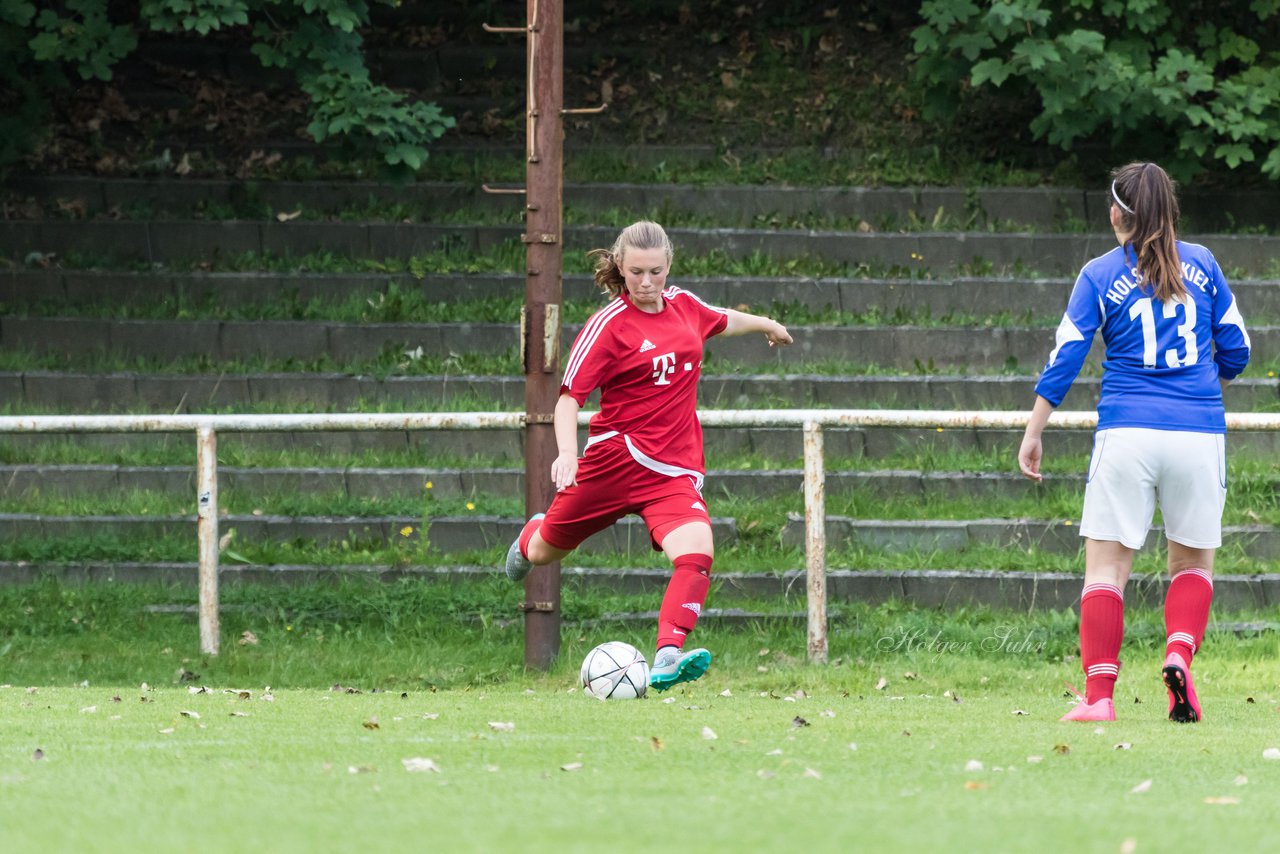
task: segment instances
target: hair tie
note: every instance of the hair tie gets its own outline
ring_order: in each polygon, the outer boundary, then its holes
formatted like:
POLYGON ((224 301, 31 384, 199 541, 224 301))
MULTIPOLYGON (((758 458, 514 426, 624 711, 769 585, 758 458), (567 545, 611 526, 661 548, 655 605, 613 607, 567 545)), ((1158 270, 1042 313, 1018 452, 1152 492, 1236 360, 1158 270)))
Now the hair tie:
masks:
POLYGON ((1111 194, 1116 204, 1124 211, 1130 214, 1135 214, 1135 211, 1122 201, 1117 191, 1116 181, 1114 179, 1111 185, 1111 194))

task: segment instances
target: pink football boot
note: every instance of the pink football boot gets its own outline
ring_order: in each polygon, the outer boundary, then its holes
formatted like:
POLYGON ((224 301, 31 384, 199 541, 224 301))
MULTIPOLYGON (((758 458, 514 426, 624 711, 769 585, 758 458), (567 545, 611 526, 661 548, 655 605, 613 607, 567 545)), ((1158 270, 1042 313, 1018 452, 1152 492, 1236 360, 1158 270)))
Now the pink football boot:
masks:
POLYGON ((1200 721, 1202 717, 1201 708, 1194 688, 1190 668, 1178 653, 1171 653, 1167 656, 1162 672, 1163 681, 1168 690, 1169 700, 1169 719, 1179 723, 1191 723, 1200 721))
POLYGON ((1086 702, 1084 697, 1068 683, 1068 687, 1079 699, 1078 704, 1060 718, 1060 722, 1076 721, 1087 722, 1114 721, 1115 716, 1114 704, 1112 698, 1103 698, 1091 704, 1086 702))

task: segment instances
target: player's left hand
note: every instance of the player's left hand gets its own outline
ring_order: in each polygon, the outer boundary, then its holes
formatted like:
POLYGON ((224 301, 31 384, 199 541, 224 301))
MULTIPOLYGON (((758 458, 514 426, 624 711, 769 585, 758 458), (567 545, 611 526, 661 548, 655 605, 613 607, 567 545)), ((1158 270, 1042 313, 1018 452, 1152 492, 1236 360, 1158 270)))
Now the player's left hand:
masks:
POLYGON ((793 338, 782 324, 774 322, 773 327, 765 332, 766 337, 770 346, 785 345, 793 344, 793 338))

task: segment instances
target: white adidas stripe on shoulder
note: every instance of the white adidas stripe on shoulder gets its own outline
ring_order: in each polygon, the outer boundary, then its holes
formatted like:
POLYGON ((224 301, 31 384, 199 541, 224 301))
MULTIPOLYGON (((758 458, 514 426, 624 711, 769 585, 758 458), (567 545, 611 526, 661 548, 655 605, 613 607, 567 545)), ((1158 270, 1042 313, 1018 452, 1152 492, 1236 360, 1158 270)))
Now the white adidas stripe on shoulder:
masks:
POLYGON ((723 314, 727 313, 726 309, 721 307, 715 306, 708 303, 697 295, 676 286, 669 286, 663 290, 663 295, 670 299, 680 295, 688 296, 710 310, 723 314))
POLYGON ((627 307, 623 299, 615 299, 612 303, 599 311, 588 320, 571 349, 562 384, 569 388, 573 388, 573 380, 586 357, 609 321, 627 307))

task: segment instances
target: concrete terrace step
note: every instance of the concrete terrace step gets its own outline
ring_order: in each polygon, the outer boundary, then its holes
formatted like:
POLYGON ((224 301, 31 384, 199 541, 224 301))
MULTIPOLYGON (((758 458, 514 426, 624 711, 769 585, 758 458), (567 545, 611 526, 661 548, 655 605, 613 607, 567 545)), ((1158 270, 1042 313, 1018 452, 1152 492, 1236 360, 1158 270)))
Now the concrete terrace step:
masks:
MULTIPOLYGON (((85 358, 105 353, 161 361, 197 357, 220 361, 260 359, 308 361, 327 357, 339 363, 372 360, 389 352, 420 351, 426 357, 447 357, 451 355, 513 356, 518 347, 519 327, 517 323, 386 323, 319 321, 131 320, 55 317, 0 317, 0 349, 85 358)), ((895 370, 958 368, 986 371, 1041 366, 1055 343, 1053 327, 1001 326, 789 326, 795 345, 770 349, 756 336, 713 337, 704 350, 712 372, 723 361, 738 365, 790 367, 799 372, 812 361, 843 362, 895 370)), ((1250 326, 1253 361, 1264 362, 1280 357, 1280 326, 1250 326)), ((566 346, 575 339, 583 325, 569 322, 562 327, 562 339, 566 346)), ((1097 366, 1105 347, 1098 337, 1086 363, 1097 366)))
MULTIPOLYGON (((84 270, 0 268, 0 302, 78 306, 187 300, 198 303, 214 301, 227 310, 245 306, 278 305, 282 299, 336 301, 385 293, 391 284, 404 293, 418 293, 431 302, 447 303, 496 298, 523 298, 526 276, 518 274, 364 274, 239 272, 231 273, 185 272, 140 273, 84 270)), ((947 279, 812 279, 799 277, 677 278, 673 282, 715 305, 766 308, 773 304, 798 304, 814 310, 830 309, 852 313, 876 311, 891 319, 896 312, 937 317, 959 314, 979 318, 995 314, 1035 317, 1049 324, 1056 323, 1065 307, 1073 279, 1025 279, 962 277, 947 279)), ((1249 322, 1280 318, 1280 281, 1242 280, 1230 283, 1249 322)), ((564 275, 565 299, 602 298, 585 274, 564 275)))
MULTIPOLYGON (((13 258, 24 259, 30 252, 57 253, 80 252, 128 262, 166 263, 241 256, 247 253, 295 256, 318 252, 361 258, 407 258, 447 246, 455 250, 482 253, 517 243, 524 230, 518 226, 453 226, 388 223, 227 222, 0 221, 0 246, 13 258)), ((906 270, 945 271, 976 262, 1003 267, 1022 265, 1043 274, 1074 274, 1087 261, 1115 247, 1112 235, 961 232, 877 233, 723 228, 707 229, 669 228, 676 251, 704 254, 717 249, 736 259, 759 253, 776 258, 820 258, 831 262, 878 265, 906 270)), ((1257 274, 1269 269, 1280 252, 1280 237, 1249 235, 1189 235, 1188 241, 1210 243, 1222 267, 1257 274)), ((613 227, 569 226, 563 236, 566 252, 581 252, 611 244, 618 231, 613 227)))
MULTIPOLYGON (((931 222, 938 216, 977 223, 1009 223, 1051 232, 1068 224, 1077 232, 1082 223, 1105 233, 1110 199, 1107 191, 1049 187, 1019 188, 995 187, 798 187, 774 185, 695 185, 568 182, 563 187, 565 207, 590 212, 609 212, 618 210, 690 212, 716 218, 719 223, 744 225, 771 217, 806 217, 820 211, 823 216, 867 221, 870 226, 896 228, 911 222, 931 222)), ((13 176, 3 185, 16 193, 46 202, 80 200, 89 216, 140 203, 160 213, 188 214, 202 205, 228 206, 250 201, 276 211, 337 211, 368 206, 371 201, 407 205, 429 217, 463 208, 519 212, 511 197, 491 195, 472 183, 421 181, 405 185, 370 181, 241 181, 202 179, 108 179, 74 176, 13 176)), ((1236 229, 1256 222, 1271 225, 1280 219, 1280 197, 1268 191, 1184 191, 1180 197, 1184 226, 1198 230, 1236 229)))
MULTIPOLYGON (((947 551, 962 552, 971 547, 982 545, 1008 549, 1028 549, 1057 554, 1074 554, 1081 548, 1081 540, 1075 520, 996 519, 895 521, 861 520, 829 515, 826 519, 827 549, 862 547, 895 551, 914 550, 924 552, 947 551)), ((1223 526, 1223 546, 1239 545, 1248 557, 1261 560, 1280 559, 1280 530, 1270 526, 1253 525, 1249 526, 1223 526)), ((805 535, 804 520, 800 514, 789 514, 781 537, 784 545, 802 547, 805 535)), ((1152 547, 1164 548, 1163 528, 1156 526, 1154 540, 1147 541, 1152 547)))
MULTIPOLYGON (((328 546, 352 540, 379 547, 418 542, 425 534, 432 548, 444 553, 493 550, 495 562, 504 558, 507 547, 520 534, 522 520, 478 513, 465 516, 437 516, 427 519, 425 533, 421 516, 315 517, 228 514, 219 518, 219 530, 224 533, 235 528, 238 542, 305 542, 328 546)), ((0 514, 0 541, 24 538, 64 539, 70 536, 86 537, 113 536, 140 538, 190 535, 195 550, 196 516, 57 516, 37 514, 0 514)), ((637 517, 627 517, 587 539, 577 550, 587 554, 647 554, 652 548, 645 522, 637 517)), ((737 540, 736 520, 712 517, 712 530, 717 542, 726 545, 737 540)))
MULTIPOLYGON (((89 358, 105 354, 164 361, 197 357, 220 361, 263 359, 308 361, 327 357, 339 363, 373 360, 389 352, 419 351, 426 357, 447 357, 452 354, 513 357, 518 347, 519 327, 517 323, 356 323, 325 321, 123 320, 56 317, 0 317, 0 350, 89 358)), ((757 336, 715 337, 704 348, 713 371, 718 359, 741 365, 791 366, 798 371, 813 360, 838 361, 896 369, 965 367, 980 371, 1042 364, 1053 344, 1052 327, 933 327, 885 326, 789 326, 796 343, 788 348, 768 348, 757 336)), ((1264 360, 1280 354, 1280 327, 1251 327, 1255 359, 1264 360)), ((564 344, 574 341, 582 324, 572 323, 562 326, 564 344)), ((1098 353, 1090 354, 1094 365, 1101 361, 1098 353)))
MULTIPOLYGON (((269 496, 285 492, 334 495, 372 499, 430 495, 442 498, 481 496, 524 496, 524 470, 520 468, 345 468, 323 467, 293 468, 250 468, 219 466, 219 492, 269 496)), ((40 465, 0 465, 0 496, 13 497, 36 494, 47 496, 76 496, 127 491, 146 491, 175 496, 191 496, 196 488, 194 466, 40 465)), ((891 499, 985 500, 1034 498, 1041 488, 1015 473, 927 472, 908 470, 828 471, 825 476, 826 495, 860 493, 891 499)), ((739 497, 800 496, 803 486, 803 472, 799 468, 755 471, 708 470, 704 492, 711 497, 724 493, 739 497)), ((1083 474, 1053 476, 1050 483, 1082 488, 1083 474)))
MULTIPOLYGON (((0 397, 15 414, 25 411, 101 411, 200 412, 247 405, 302 407, 306 411, 343 411, 372 406, 409 411, 436 411, 455 400, 467 400, 466 411, 524 410, 524 377, 514 376, 393 376, 384 378, 318 373, 205 375, 29 371, 0 373, 0 397)), ((995 409, 1025 410, 1033 398, 1034 376, 839 376, 798 374, 768 375, 704 375, 700 383, 700 404, 709 409, 813 407, 828 408, 995 409)), ((1226 406, 1233 411, 1273 410, 1280 399, 1280 380, 1269 378, 1236 380, 1226 389, 1226 406)), ((1075 381, 1061 408, 1087 410, 1096 408, 1100 380, 1084 376, 1075 381)))
MULTIPOLYGON (((901 601, 920 607, 937 608, 966 605, 1019 610, 1065 610, 1077 606, 1083 581, 1081 574, 953 569, 913 571, 830 569, 827 574, 828 602, 874 604, 901 601)), ((333 583, 344 580, 394 582, 406 579, 453 585, 485 582, 501 576, 497 565, 448 567, 357 565, 226 565, 220 566, 220 585, 333 583)), ((79 562, 69 563, 0 562, 0 584, 26 584, 50 578, 69 584, 104 582, 196 586, 196 563, 79 562)), ((806 589, 804 572, 744 573, 715 571, 710 601, 717 603, 772 600, 802 605, 806 589)), ((565 565, 561 571, 566 595, 584 590, 660 596, 670 577, 670 570, 580 568, 565 565)), ((1280 606, 1280 574, 1214 576, 1214 607, 1220 613, 1280 606)), ((1160 608, 1169 584, 1163 576, 1134 575, 1126 589, 1126 601, 1131 607, 1160 608)), ((903 648, 924 648, 933 638, 923 633, 890 636, 903 648)), ((992 636, 993 653, 1021 642, 1022 638, 992 636)), ((521 589, 513 586, 513 608, 521 589)))

